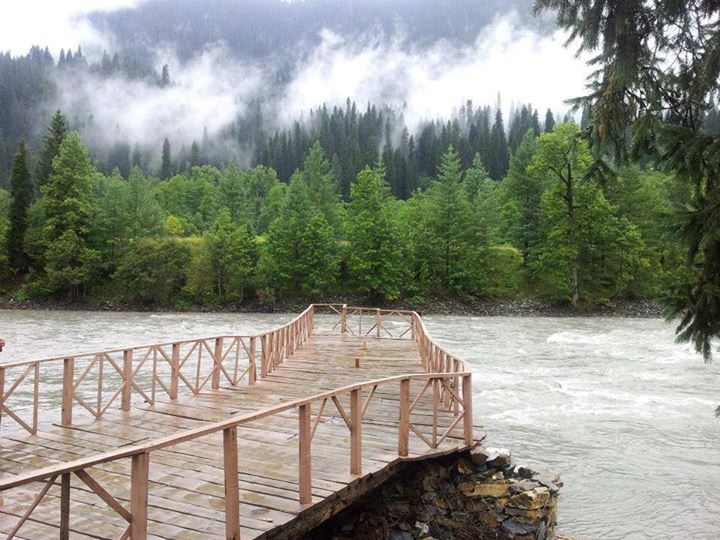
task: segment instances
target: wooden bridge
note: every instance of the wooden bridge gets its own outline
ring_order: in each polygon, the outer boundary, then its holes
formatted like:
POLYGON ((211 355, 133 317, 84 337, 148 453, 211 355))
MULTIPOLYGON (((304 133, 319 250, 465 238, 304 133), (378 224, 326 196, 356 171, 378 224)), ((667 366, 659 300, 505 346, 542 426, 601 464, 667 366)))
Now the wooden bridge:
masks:
POLYGON ((420 316, 414 312, 315 304, 284 326, 256 336, 223 336, 155 344, 0 365, 0 538, 178 538, 297 538, 383 481, 407 460, 420 459, 471 448, 482 434, 473 430, 471 375, 460 360, 432 341, 420 316))

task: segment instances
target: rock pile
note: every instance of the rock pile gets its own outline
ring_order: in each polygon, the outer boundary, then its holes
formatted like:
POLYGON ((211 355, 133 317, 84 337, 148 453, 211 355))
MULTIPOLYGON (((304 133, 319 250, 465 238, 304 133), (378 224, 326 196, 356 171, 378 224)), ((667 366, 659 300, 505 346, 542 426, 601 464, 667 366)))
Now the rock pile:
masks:
POLYGON ((559 478, 541 475, 526 467, 513 465, 508 452, 478 448, 469 452, 410 464, 376 490, 363 498, 310 533, 307 538, 341 540, 355 538, 374 540, 447 540, 511 540, 543 540, 553 538, 556 519, 558 491, 562 484, 559 478))

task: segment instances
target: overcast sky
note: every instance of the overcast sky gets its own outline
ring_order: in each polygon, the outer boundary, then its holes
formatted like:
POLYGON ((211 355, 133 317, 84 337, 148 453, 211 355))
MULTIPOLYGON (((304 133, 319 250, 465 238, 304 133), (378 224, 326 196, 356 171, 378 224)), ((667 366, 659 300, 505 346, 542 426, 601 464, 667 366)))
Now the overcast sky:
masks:
MULTIPOLYGON (((568 110, 565 100, 583 93, 588 66, 564 45, 566 37, 563 33, 540 34, 525 26, 516 12, 496 15, 495 20, 481 31, 473 43, 458 45, 439 42, 422 50, 408 49, 396 42, 380 43, 358 39, 348 40, 327 30, 321 33, 321 43, 299 63, 281 101, 279 114, 287 122, 322 104, 342 104, 348 96, 363 106, 369 102, 404 106, 405 117, 412 129, 428 118, 447 117, 468 98, 481 105, 494 105, 500 92, 504 113, 514 104, 531 103, 543 113, 547 107, 559 113, 568 110)), ((106 126, 115 125, 131 139, 140 141, 161 131, 182 141, 196 139, 206 126, 212 131, 220 131, 227 119, 234 118, 254 95, 263 95, 270 84, 261 68, 241 64, 225 55, 223 45, 218 45, 182 66, 172 50, 154 50, 157 69, 168 62, 174 83, 171 94, 143 81, 130 82, 113 78, 105 81, 87 80, 85 89, 73 80, 60 85, 59 106, 65 109, 71 107, 70 99, 78 101, 106 126)), ((81 43, 85 51, 114 50, 113 37, 93 27, 84 16, 89 12, 135 6, 143 0, 11 0, 3 10, 5 16, 0 19, 0 50, 9 50, 15 55, 25 54, 33 44, 48 46, 56 58, 61 48, 75 48, 81 43)))
POLYGON ((102 35, 85 20, 84 13, 96 10, 109 10, 136 5, 138 0, 9 0, 3 4, 3 17, 0 17, 0 50, 9 51, 14 55, 25 54, 32 45, 48 46, 55 56, 61 48, 76 48, 79 43, 88 46, 103 46, 107 45, 106 36, 102 35))

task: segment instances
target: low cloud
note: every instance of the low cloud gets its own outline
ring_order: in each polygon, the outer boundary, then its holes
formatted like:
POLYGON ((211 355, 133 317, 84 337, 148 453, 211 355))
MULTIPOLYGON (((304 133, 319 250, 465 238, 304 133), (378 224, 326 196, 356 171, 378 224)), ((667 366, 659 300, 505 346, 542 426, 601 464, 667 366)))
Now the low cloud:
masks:
POLYGON ((107 11, 127 7, 135 7, 140 0, 23 0, 3 2, 3 15, 0 19, 0 51, 10 51, 14 56, 24 54, 34 45, 47 46, 53 55, 57 55, 61 49, 75 49, 79 43, 86 49, 92 51, 101 51, 113 45, 112 37, 96 28, 87 18, 86 14, 92 11, 107 11))
MULTIPOLYGON (((262 73, 258 68, 240 64, 230 59, 226 51, 219 46, 207 50, 192 61, 171 73, 171 85, 162 89, 155 81, 128 80, 124 77, 114 76, 105 79, 87 75, 70 74, 58 80, 60 100, 58 106, 69 114, 76 125, 96 143, 109 143, 120 138, 146 146, 156 145, 167 136, 172 142, 187 143, 199 139, 206 127, 210 137, 214 136, 245 111, 246 104, 264 88, 262 73)), ((180 62, 169 51, 159 51, 157 55, 157 65, 179 66, 180 62)))
POLYGON ((273 83, 276 65, 258 66, 236 62, 221 44, 208 48, 192 61, 181 63, 170 50, 156 51, 156 70, 166 63, 171 67, 172 86, 163 89, 152 81, 130 81, 120 77, 62 76, 58 82, 60 93, 58 106, 65 110, 94 144, 106 144, 121 139, 157 148, 164 137, 169 137, 174 146, 199 140, 206 126, 211 137, 219 133, 245 111, 252 99, 272 96, 265 115, 266 121, 285 127, 321 104, 342 105, 348 97, 362 106, 368 103, 390 105, 402 110, 409 128, 414 131, 424 120, 449 117, 467 99, 478 105, 494 105, 500 93, 505 113, 513 105, 530 102, 542 112, 546 107, 556 111, 568 109, 563 100, 583 94, 587 66, 563 45, 567 37, 562 33, 540 34, 522 25, 516 13, 495 18, 471 45, 459 46, 442 41, 425 48, 413 47, 401 40, 344 38, 328 30, 321 32, 321 43, 306 53, 296 62, 290 82, 280 90, 273 83))
POLYGON ((560 32, 544 36, 522 26, 516 16, 508 15, 498 18, 483 31, 471 46, 457 47, 441 41, 428 48, 419 50, 405 47, 402 42, 366 42, 361 45, 355 40, 349 41, 329 31, 324 32, 322 42, 298 69, 285 94, 283 112, 290 119, 321 103, 342 104, 348 96, 361 103, 385 103, 404 108, 406 120, 412 129, 427 118, 449 117, 458 106, 470 99, 477 105, 495 104, 498 94, 502 95, 503 106, 530 102, 537 108, 566 109, 565 100, 583 93, 587 68, 583 60, 575 57, 572 50, 563 47, 567 36, 560 32))

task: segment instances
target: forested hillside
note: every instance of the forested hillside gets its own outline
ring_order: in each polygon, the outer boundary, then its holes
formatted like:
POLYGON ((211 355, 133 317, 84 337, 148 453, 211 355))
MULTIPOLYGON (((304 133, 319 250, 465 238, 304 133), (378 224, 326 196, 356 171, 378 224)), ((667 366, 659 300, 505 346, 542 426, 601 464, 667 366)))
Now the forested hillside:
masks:
POLYGON ((2 259, 3 287, 20 298, 80 299, 178 307, 194 305, 301 299, 343 294, 385 302, 404 298, 418 303, 436 297, 535 297, 546 301, 588 306, 624 298, 655 298, 683 276, 683 247, 673 238, 672 208, 685 202, 689 195, 667 176, 644 165, 625 166, 615 179, 600 182, 591 173, 592 158, 578 126, 571 121, 555 124, 550 114, 543 125, 529 106, 519 112, 505 144, 502 157, 494 152, 493 137, 507 139, 498 118, 490 127, 489 109, 462 108, 471 128, 457 121, 435 127, 428 143, 404 134, 398 147, 379 152, 372 144, 354 149, 358 161, 351 165, 331 147, 323 147, 324 133, 334 122, 377 130, 384 126, 373 109, 358 115, 348 103, 348 109, 321 116, 317 131, 296 130, 273 137, 261 153, 270 164, 241 169, 232 162, 221 168, 204 163, 200 146, 194 162, 177 167, 167 146, 161 176, 146 175, 139 166, 131 166, 126 178, 118 168, 108 175, 99 171, 81 139, 70 131, 61 112, 55 115, 38 156, 32 158, 23 144, 13 158, 10 192, 0 191, 2 259), (486 126, 484 140, 469 136, 476 120, 486 126), (419 151, 426 144, 434 144, 432 152, 419 151))

